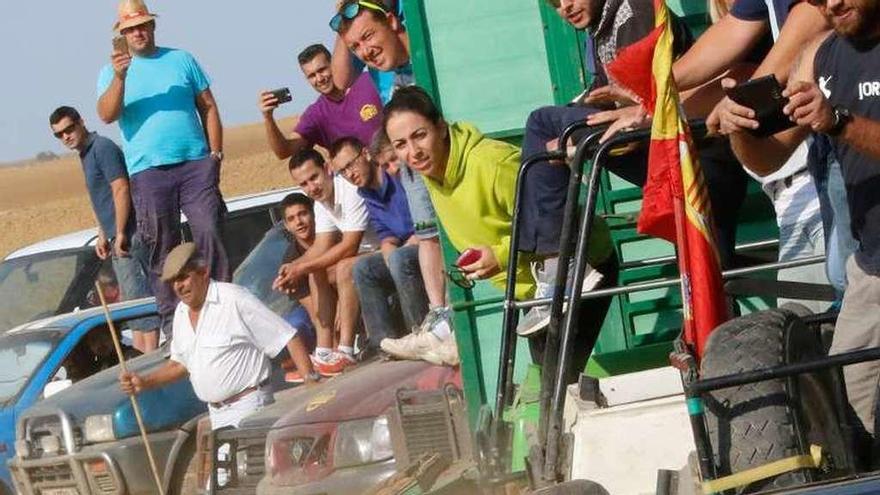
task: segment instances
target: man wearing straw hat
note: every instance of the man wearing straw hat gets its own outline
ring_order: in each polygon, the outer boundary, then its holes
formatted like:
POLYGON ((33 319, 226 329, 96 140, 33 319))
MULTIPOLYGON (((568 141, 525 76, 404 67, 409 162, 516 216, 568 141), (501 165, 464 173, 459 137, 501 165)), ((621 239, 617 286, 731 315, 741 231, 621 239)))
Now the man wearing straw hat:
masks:
POLYGON ((273 402, 271 390, 268 386, 272 358, 287 348, 298 370, 305 370, 303 377, 307 383, 316 379, 306 348, 294 328, 264 305, 249 292, 240 286, 211 280, 205 260, 197 252, 195 243, 183 243, 168 253, 160 279, 171 286, 180 300, 174 314, 175 337, 171 344, 171 356, 164 366, 142 377, 128 371, 120 375, 122 391, 132 394, 178 380, 188 376, 197 396, 208 405, 213 429, 238 426, 243 417, 273 402))
POLYGON ((220 233, 220 221, 226 210, 219 189, 219 171, 222 158, 222 126, 217 105, 211 92, 209 80, 193 56, 184 50, 155 46, 155 17, 141 0, 121 0, 114 30, 119 36, 115 41, 110 63, 99 74, 97 114, 106 123, 119 122, 125 158, 139 230, 150 253, 151 280, 166 334, 170 336, 169 324, 176 302, 173 290, 158 281, 159 271, 168 252, 180 242, 180 211, 186 214, 194 239, 208 262, 211 276, 216 280, 229 280, 230 272, 220 233))

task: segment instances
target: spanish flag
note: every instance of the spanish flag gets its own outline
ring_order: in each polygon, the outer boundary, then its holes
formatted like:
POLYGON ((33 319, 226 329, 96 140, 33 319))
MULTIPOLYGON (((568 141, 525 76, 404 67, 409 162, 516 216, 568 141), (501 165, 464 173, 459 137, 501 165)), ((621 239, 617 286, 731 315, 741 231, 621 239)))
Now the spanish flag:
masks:
POLYGON ((653 118, 649 154, 647 181, 643 189, 643 202, 638 224, 638 232, 668 240, 676 245, 679 268, 682 278, 681 289, 682 293, 685 341, 699 357, 710 333, 715 327, 729 318, 728 311, 723 291, 719 257, 715 242, 710 200, 703 173, 697 158, 687 121, 681 109, 678 92, 672 74, 673 52, 673 37, 668 10, 663 0, 655 0, 655 29, 643 39, 622 49, 606 68, 612 80, 617 84, 635 93, 653 118))

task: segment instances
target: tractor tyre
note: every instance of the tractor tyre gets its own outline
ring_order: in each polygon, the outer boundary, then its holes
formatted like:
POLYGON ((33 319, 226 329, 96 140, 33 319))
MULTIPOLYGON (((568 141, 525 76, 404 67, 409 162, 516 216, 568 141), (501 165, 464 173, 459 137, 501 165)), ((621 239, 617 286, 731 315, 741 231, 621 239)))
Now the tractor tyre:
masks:
MULTIPOLYGON (((754 482, 738 489, 735 493, 750 493, 763 490, 795 486, 836 475, 853 472, 855 465, 845 413, 846 402, 839 370, 831 369, 802 374, 795 377, 763 381, 719 390, 704 395, 706 420, 718 478, 785 458, 809 453, 811 444, 823 447, 823 470, 801 469, 754 482)), ((826 356, 818 332, 807 328, 796 312, 786 309, 771 309, 732 319, 715 329, 707 342, 701 365, 701 378, 712 378, 818 359, 826 356)))

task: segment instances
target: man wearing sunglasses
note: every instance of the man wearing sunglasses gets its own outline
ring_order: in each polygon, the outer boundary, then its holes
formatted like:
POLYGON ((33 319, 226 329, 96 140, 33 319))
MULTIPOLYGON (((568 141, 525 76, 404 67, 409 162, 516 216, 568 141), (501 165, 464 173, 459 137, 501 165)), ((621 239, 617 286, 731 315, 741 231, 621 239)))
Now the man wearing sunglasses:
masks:
MULTIPOLYGON (((402 0, 391 6, 380 0, 345 0, 338 3, 337 14, 330 20, 330 27, 339 34, 333 56, 333 71, 339 85, 349 84, 351 80, 359 74, 363 63, 373 70, 394 77, 390 89, 380 92, 385 104, 397 88, 410 86, 415 83, 410 62, 409 40, 402 17, 402 0)), ((430 306, 429 312, 420 326, 420 332, 429 331, 442 336, 448 336, 451 312, 447 304, 442 251, 440 246, 437 216, 422 177, 409 168, 406 164, 402 164, 399 176, 407 197, 416 235, 419 240, 419 261, 430 306)))
MULTIPOLYGON (((743 117, 737 127, 731 127, 731 142, 737 155, 747 167, 762 175, 774 172, 812 132, 829 136, 842 168, 853 234, 860 244, 846 263, 848 283, 832 341, 830 354, 880 347, 880 196, 876 193, 880 178, 880 2, 876 0, 817 0, 815 4, 832 25, 834 32, 819 37, 807 45, 795 64, 796 68, 783 95, 790 100, 784 111, 798 126, 765 139, 759 139, 744 131, 759 127, 755 118, 743 117)), ((845 367, 843 371, 849 401, 868 432, 874 433, 878 379, 880 375, 880 363, 874 361, 845 367)))
MULTIPOLYGON (((54 136, 66 147, 79 155, 93 211, 98 225, 98 236, 95 246, 96 255, 103 260, 110 259, 123 300, 128 300, 151 296, 148 276, 148 256, 139 235, 135 232, 135 220, 130 193, 129 180, 122 151, 112 140, 89 131, 77 110, 68 106, 62 106, 53 111, 48 120, 54 136)), ((133 322, 133 347, 144 353, 154 350, 158 345, 158 321, 154 318, 146 318, 133 322)))

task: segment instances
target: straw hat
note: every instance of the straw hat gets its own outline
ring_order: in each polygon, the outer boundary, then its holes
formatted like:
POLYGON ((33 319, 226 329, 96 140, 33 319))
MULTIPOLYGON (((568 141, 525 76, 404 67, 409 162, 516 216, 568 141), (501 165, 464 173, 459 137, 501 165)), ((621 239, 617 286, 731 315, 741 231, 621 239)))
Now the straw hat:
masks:
POLYGON ((157 15, 150 13, 145 3, 141 0, 121 0, 118 7, 118 19, 113 28, 117 33, 124 29, 128 28, 149 22, 155 19, 157 15))

